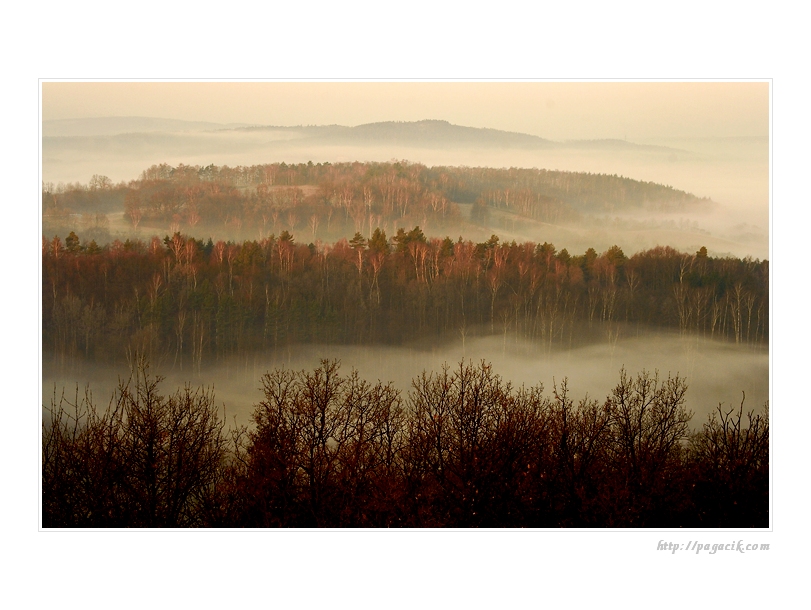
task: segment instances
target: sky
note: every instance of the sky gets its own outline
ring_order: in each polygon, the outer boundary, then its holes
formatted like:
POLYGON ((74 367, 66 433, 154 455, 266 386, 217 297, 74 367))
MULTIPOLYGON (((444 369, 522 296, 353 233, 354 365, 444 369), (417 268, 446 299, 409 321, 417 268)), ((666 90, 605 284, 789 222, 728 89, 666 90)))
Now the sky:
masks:
POLYGON ((371 81, 293 82, 61 81, 42 84, 42 120, 121 116, 142 116, 222 123, 242 123, 285 126, 338 124, 352 126, 371 122, 439 119, 466 126, 490 128, 526 133, 555 140, 613 138, 639 141, 648 139, 752 136, 769 135, 769 84, 765 81, 701 81, 681 82, 609 81, 591 82, 371 81))

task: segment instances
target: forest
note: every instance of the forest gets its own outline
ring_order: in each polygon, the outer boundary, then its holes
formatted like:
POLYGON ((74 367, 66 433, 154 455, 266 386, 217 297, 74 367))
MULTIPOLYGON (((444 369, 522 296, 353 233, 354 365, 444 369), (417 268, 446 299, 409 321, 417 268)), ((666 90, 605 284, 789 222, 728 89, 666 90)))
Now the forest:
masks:
POLYGON ((418 226, 408 231, 401 229, 390 239, 378 228, 369 240, 359 234, 330 245, 299 244, 289 232, 239 244, 198 240, 175 233, 171 238, 117 241, 103 247, 80 243, 75 234, 42 240, 43 348, 60 361, 82 358, 123 361, 127 352, 198 369, 204 361, 261 350, 274 350, 294 343, 397 344, 418 339, 438 339, 480 332, 522 337, 541 345, 570 345, 617 329, 621 325, 666 328, 741 343, 762 344, 768 340, 768 261, 708 257, 705 249, 689 255, 664 246, 627 257, 618 246, 600 254, 592 249, 574 256, 547 243, 500 243, 496 235, 484 243, 426 237, 418 226))
POLYGON ((91 395, 54 398, 48 418, 43 421, 42 523, 48 527, 768 527, 769 415, 719 407, 698 432, 687 428, 692 415, 682 407, 687 387, 683 379, 641 373, 633 378, 624 371, 606 401, 571 398, 565 380, 547 397, 542 386, 514 388, 486 364, 464 363, 418 376, 405 396, 388 384, 365 382, 357 372, 343 374, 339 362, 325 360, 313 371, 274 370, 261 377, 264 397, 254 408, 254 427, 226 430, 210 389, 187 386, 166 397, 142 358, 105 410, 95 404, 91 395))
POLYGON ((295 234, 307 234, 300 241, 315 241, 359 232, 369 238, 376 227, 391 233, 418 225, 427 233, 450 229, 460 224, 459 204, 473 204, 472 220, 487 226, 491 210, 501 210, 547 223, 574 222, 589 214, 635 210, 675 211, 710 208, 713 202, 667 186, 613 175, 517 168, 504 169, 457 167, 431 167, 403 161, 386 163, 292 164, 279 163, 251 166, 185 166, 155 165, 143 171, 138 179, 114 185, 108 177, 95 175, 88 184, 44 184, 42 195, 43 220, 46 229, 64 230, 76 215, 84 215, 85 230, 105 228, 94 223, 94 216, 122 210, 135 231, 143 222, 171 228, 169 233, 205 230, 226 230, 240 240, 252 237, 262 238, 285 230, 295 234))
POLYGON ((163 395, 160 371, 175 370, 200 378, 207 365, 305 344, 368 346, 456 341, 483 335, 522 340, 550 352, 653 329, 758 349, 769 342, 769 261, 710 255, 705 247, 690 253, 662 246, 627 254, 620 247, 571 253, 550 243, 465 239, 450 232, 469 222, 485 228, 496 209, 554 224, 605 211, 632 209, 674 210, 713 204, 669 187, 614 176, 540 170, 434 167, 395 162, 228 167, 154 166, 126 185, 96 175, 88 185, 43 185, 43 231, 57 229, 42 238, 42 361, 59 368, 75 362, 117 363, 131 371, 105 408, 89 393, 57 394, 43 408, 42 524, 52 527, 768 527, 768 412, 720 406, 703 425, 683 406, 688 386, 683 377, 622 370, 617 384, 604 400, 572 398, 565 379, 545 395, 543 385, 514 387, 485 362, 464 361, 416 375, 408 389, 368 381, 329 358, 312 370, 270 369, 260 380, 264 397, 254 408, 251 425, 227 425, 210 387, 189 385, 163 395), (113 239, 106 216, 122 211, 133 233, 113 239), (170 227, 162 236, 140 237, 139 227, 170 227), (258 238, 224 239, 223 228, 258 238), (460 222, 461 205, 472 205, 468 221, 460 222))

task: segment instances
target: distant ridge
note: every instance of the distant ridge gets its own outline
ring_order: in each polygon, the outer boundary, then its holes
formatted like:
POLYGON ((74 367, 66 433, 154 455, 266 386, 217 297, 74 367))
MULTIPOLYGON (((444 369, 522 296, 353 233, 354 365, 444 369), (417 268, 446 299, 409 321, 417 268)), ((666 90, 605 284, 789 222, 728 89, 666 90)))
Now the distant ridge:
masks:
POLYGON ((503 131, 494 129, 459 126, 443 120, 424 120, 415 122, 381 122, 365 124, 349 129, 339 137, 343 140, 358 140, 368 144, 372 140, 407 144, 451 146, 455 145, 468 146, 472 145, 526 148, 547 148, 554 147, 555 143, 539 137, 522 133, 503 131))
POLYGON ((134 138, 134 143, 141 147, 154 140, 154 146, 166 146, 168 137, 207 133, 225 137, 248 133, 273 135, 272 141, 277 145, 336 146, 400 146, 437 149, 588 150, 644 151, 674 153, 687 153, 681 149, 658 145, 639 144, 617 139, 554 141, 530 134, 487 128, 460 126, 444 120, 429 119, 417 121, 383 121, 352 126, 328 125, 286 126, 240 124, 228 124, 137 116, 133 117, 102 117, 43 121, 42 138, 51 146, 77 146, 77 139, 83 139, 95 148, 115 147, 121 138, 134 138))
POLYGON ((352 127, 336 125, 322 126, 263 126, 259 125, 237 128, 241 131, 280 131, 295 132, 312 144, 368 145, 378 143, 395 144, 422 147, 472 147, 530 149, 597 149, 679 151, 679 149, 650 145, 643 145, 616 139, 574 140, 559 142, 524 133, 456 125, 444 120, 427 119, 413 122, 403 121, 387 121, 364 124, 352 127))
POLYGON ((445 120, 428 119, 414 122, 402 121, 388 121, 363 124, 352 127, 335 125, 287 127, 273 126, 252 126, 239 129, 244 131, 281 130, 299 132, 301 136, 319 144, 359 144, 368 145, 376 142, 401 145, 441 147, 466 146, 494 146, 508 148, 554 148, 557 143, 532 135, 487 128, 478 128, 455 125, 445 120))

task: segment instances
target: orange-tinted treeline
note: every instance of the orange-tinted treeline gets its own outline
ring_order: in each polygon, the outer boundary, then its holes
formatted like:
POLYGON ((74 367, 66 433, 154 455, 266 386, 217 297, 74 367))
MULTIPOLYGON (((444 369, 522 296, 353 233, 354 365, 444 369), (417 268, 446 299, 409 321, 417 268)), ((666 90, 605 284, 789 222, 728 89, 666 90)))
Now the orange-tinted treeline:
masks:
POLYGON ((549 244, 481 242, 428 239, 417 226, 409 232, 401 229, 390 239, 378 228, 368 240, 361 235, 329 245, 300 244, 287 232, 258 241, 231 243, 194 240, 178 233, 162 240, 115 242, 106 248, 80 243, 76 237, 43 239, 43 346, 61 358, 122 359, 126 353, 145 353, 158 362, 170 358, 184 366, 200 366, 203 360, 304 342, 360 344, 397 344, 417 339, 456 338, 467 333, 492 333, 529 340, 541 346, 568 345, 641 324, 742 343, 761 343, 768 339, 768 261, 707 257, 705 249, 690 255, 663 246, 627 257, 616 245, 600 255, 592 249, 576 257, 549 244))
POLYGON ((393 233, 399 227, 421 226, 425 230, 440 230, 459 220, 458 203, 475 203, 472 220, 482 223, 486 207, 499 208, 540 221, 555 223, 577 219, 581 212, 608 212, 637 209, 676 211, 691 205, 706 206, 708 202, 672 187, 611 175, 514 168, 429 167, 405 162, 316 164, 288 164, 283 163, 249 166, 152 166, 128 184, 114 184, 105 176, 95 176, 89 185, 43 185, 42 201, 45 218, 57 222, 73 214, 123 211, 135 230, 142 223, 170 227, 170 233, 205 227, 223 228, 244 238, 279 234, 281 230, 308 235, 308 241, 357 230, 368 238, 376 227, 393 233))

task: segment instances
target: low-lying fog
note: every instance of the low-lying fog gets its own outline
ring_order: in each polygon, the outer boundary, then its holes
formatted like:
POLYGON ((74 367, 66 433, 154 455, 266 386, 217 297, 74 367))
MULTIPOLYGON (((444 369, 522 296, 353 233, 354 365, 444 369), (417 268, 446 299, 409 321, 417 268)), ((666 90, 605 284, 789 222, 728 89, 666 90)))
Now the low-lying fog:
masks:
MULTIPOLYGON (((647 140, 636 147, 618 143, 571 142, 562 147, 542 148, 463 147, 456 145, 441 148, 398 144, 331 145, 294 139, 290 132, 222 130, 217 131, 142 133, 82 137, 46 136, 43 140, 43 181, 87 183, 94 174, 106 175, 115 182, 133 180, 152 164, 247 165, 277 162, 333 162, 406 160, 430 165, 520 167, 612 174, 664 184, 711 199, 718 204, 710 212, 666 216, 647 214, 605 219, 610 232, 593 227, 559 227, 523 222, 490 227, 489 231, 509 240, 549 241, 576 254, 587 248, 618 245, 628 254, 658 245, 669 245, 685 251, 694 251, 703 244, 713 256, 727 255, 765 259, 769 257, 769 150, 767 138, 724 138, 647 140)), ((214 239, 227 239, 235 236, 213 235, 214 239)), ((170 231, 161 227, 161 236, 170 231)))
MULTIPOLYGON (((206 367, 199 376, 168 363, 151 371, 167 377, 160 389, 167 395, 186 382, 214 387, 217 405, 224 406, 229 423, 249 424, 254 404, 261 400, 260 377, 267 370, 280 367, 311 370, 324 358, 341 360, 343 374, 354 368, 367 380, 391 382, 405 394, 416 376, 424 370, 438 371, 446 361, 452 368, 463 358, 492 363, 495 372, 515 385, 543 383, 546 395, 552 395, 553 383, 568 377, 571 397, 576 401, 587 395, 602 402, 616 384, 623 365, 631 376, 642 370, 658 370, 662 378, 677 374, 686 378, 688 385, 686 407, 694 412, 692 426, 699 428, 719 405, 738 407, 745 391, 744 411, 762 409, 769 396, 769 357, 766 349, 664 333, 647 333, 638 336, 571 349, 544 351, 536 345, 510 338, 491 336, 429 347, 403 347, 312 345, 295 346, 282 354, 253 356, 206 367)), ((73 398, 78 383, 81 394, 86 383, 90 385, 97 404, 105 407, 119 379, 129 374, 126 365, 116 367, 78 363, 60 371, 54 368, 46 354, 43 359, 43 404, 47 406, 55 393, 73 398)))

